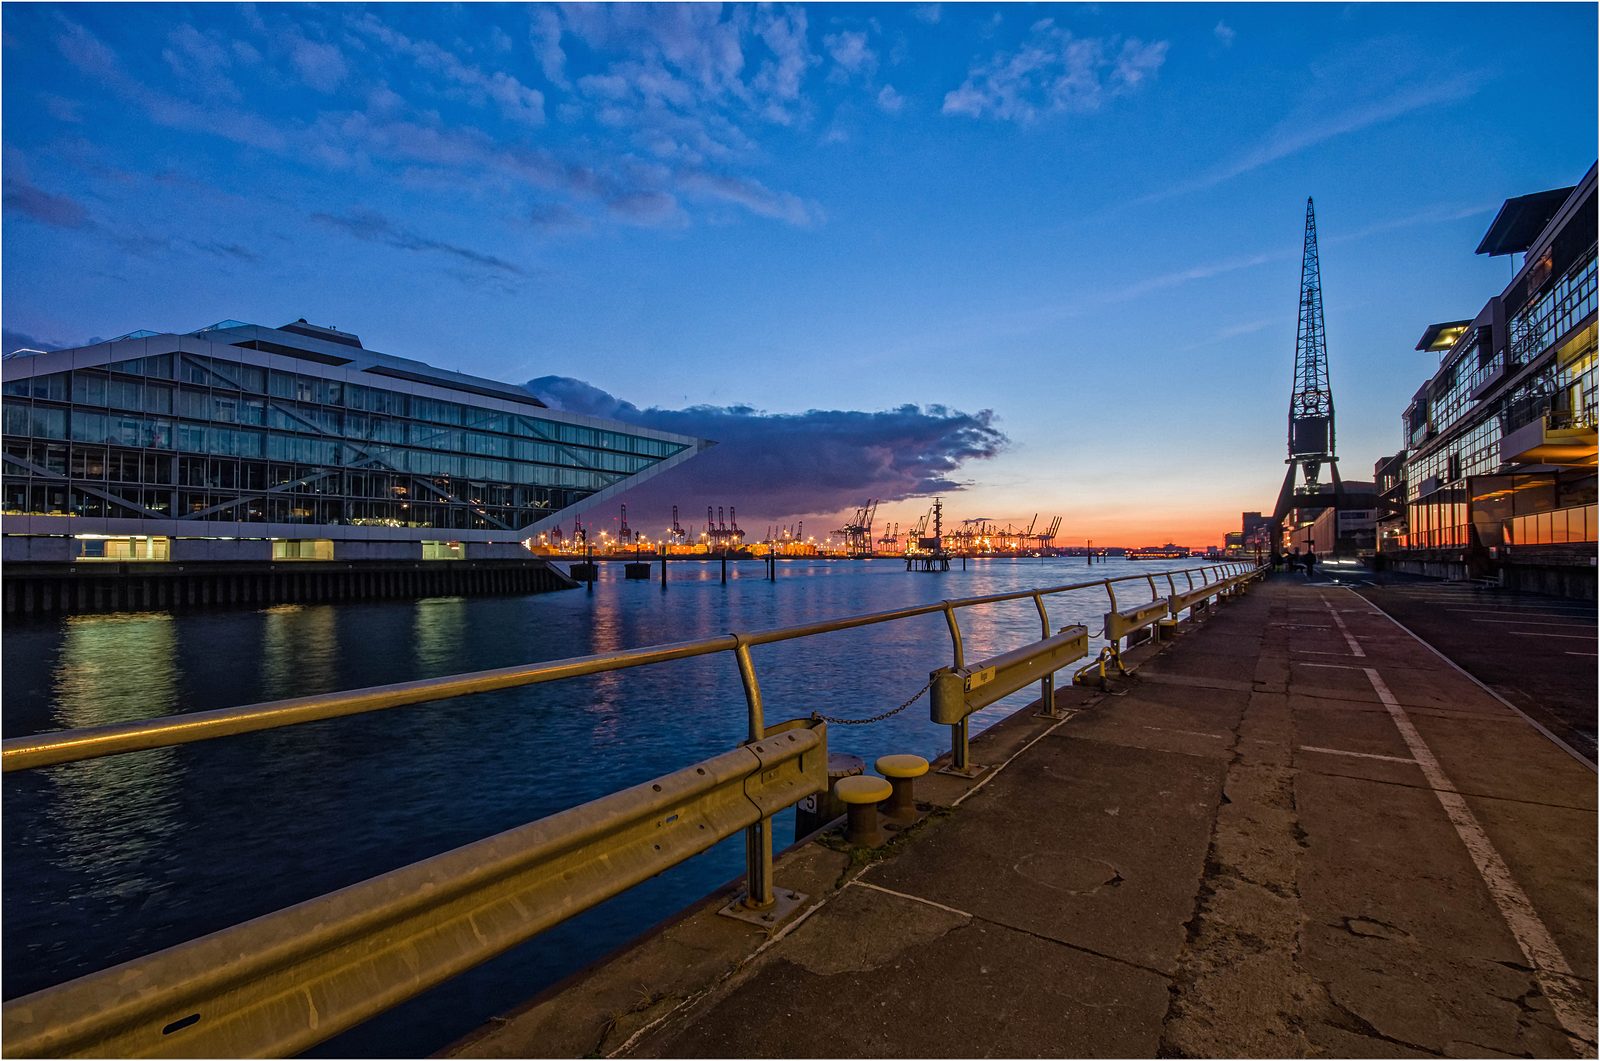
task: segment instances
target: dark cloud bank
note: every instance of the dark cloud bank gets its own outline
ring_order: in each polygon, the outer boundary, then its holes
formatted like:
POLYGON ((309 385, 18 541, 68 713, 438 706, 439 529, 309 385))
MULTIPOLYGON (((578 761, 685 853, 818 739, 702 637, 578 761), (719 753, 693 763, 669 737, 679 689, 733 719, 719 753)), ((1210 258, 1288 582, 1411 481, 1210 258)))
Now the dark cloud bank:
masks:
POLYGON ((553 407, 717 441, 718 445, 662 477, 629 491, 619 500, 630 505, 630 523, 642 530, 670 516, 670 506, 679 504, 687 526, 707 504, 732 504, 740 510, 743 527, 760 534, 765 524, 813 514, 830 514, 852 509, 871 496, 887 502, 959 491, 967 484, 956 476, 968 461, 992 458, 1009 443, 989 409, 971 415, 939 405, 907 405, 885 411, 811 410, 796 414, 768 414, 746 406, 695 406, 683 409, 640 408, 582 381, 557 375, 530 380, 525 387, 553 407))

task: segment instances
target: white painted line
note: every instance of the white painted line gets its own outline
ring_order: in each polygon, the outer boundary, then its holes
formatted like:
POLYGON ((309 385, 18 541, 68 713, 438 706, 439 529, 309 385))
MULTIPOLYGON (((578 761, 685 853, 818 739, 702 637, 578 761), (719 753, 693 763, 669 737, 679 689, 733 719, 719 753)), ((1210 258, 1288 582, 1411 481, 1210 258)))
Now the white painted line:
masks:
POLYGON ((951 803, 951 808, 957 807, 968 798, 978 792, 997 776, 1018 757, 1038 742, 1051 734, 1076 716, 1077 712, 1073 713, 1052 725, 1020 748, 1009 758, 994 768, 976 784, 951 803))
POLYGON ((1360 670, 1365 668, 1355 665, 1334 664, 1311 662, 1303 662, 1303 666, 1336 669, 1353 669, 1360 670))
POLYGON ((1417 764, 1415 759, 1384 755, 1313 746, 1300 746, 1300 750, 1321 753, 1373 759, 1400 763, 1417 764))
POLYGON ((1552 609, 1547 606, 1502 606, 1498 607, 1463 608, 1447 607, 1446 611, 1457 614, 1513 614, 1544 615, 1560 617, 1565 616, 1592 616, 1596 613, 1591 609, 1578 609, 1568 610, 1552 609))
POLYGON ((1592 771, 1598 770, 1595 763, 1541 723, 1534 719, 1493 689, 1456 663, 1447 656, 1375 604, 1358 594, 1354 594, 1374 612, 1386 619, 1497 701, 1513 712, 1546 737, 1592 771))
POLYGON ((1514 635, 1544 637, 1549 638, 1572 639, 1591 641, 1597 640, 1595 635, 1565 635, 1550 633, 1539 631, 1530 631, 1521 630, 1505 632, 1514 635))
POLYGON ((1598 653, 1572 651, 1568 650, 1565 654, 1579 656, 1596 657, 1598 653))
POLYGON ((813 915, 842 893, 841 890, 817 902, 778 931, 767 938, 759 947, 736 963, 712 984, 682 999, 678 1004, 637 1030, 625 1041, 605 1056, 611 1059, 626 1054, 647 1034, 680 1012, 696 1004, 797 929, 813 915))
POLYGON ((969 919, 974 919, 973 914, 923 898, 893 890, 863 881, 859 877, 847 882, 846 887, 859 887, 872 890, 939 909, 969 919))
POLYGON ((1344 637, 1351 651, 1351 655, 1358 658, 1366 657, 1364 651, 1349 631, 1342 618, 1332 604, 1324 600, 1324 603, 1344 637))
POLYGON ((1578 1056, 1593 1056, 1595 1049, 1595 1021, 1586 1004, 1579 981, 1536 911, 1483 829, 1375 668, 1365 668, 1369 681, 1386 708, 1473 861, 1507 925, 1535 973, 1536 978, 1578 1056))
POLYGON ((1524 618, 1516 619, 1476 619, 1472 621, 1482 623, 1510 625, 1553 626, 1572 628, 1579 628, 1597 630, 1596 625, 1592 623, 1582 623, 1544 622, 1530 621, 1524 618))

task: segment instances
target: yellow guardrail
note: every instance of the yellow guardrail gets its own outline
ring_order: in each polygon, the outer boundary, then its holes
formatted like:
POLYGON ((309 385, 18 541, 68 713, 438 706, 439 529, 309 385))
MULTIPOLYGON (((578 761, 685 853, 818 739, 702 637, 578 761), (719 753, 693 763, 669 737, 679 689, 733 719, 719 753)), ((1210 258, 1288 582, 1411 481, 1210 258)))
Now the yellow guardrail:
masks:
MULTIPOLYGON (((965 772, 971 769, 968 757, 968 728, 970 715, 1037 681, 1052 683, 1054 673, 1088 654, 1089 634, 1086 626, 1074 625, 1040 641, 1006 652, 969 666, 940 668, 930 676, 930 718, 933 723, 952 726, 952 771, 965 772)), ((1040 700, 1049 714, 1053 698, 1048 687, 1040 700)))
MULTIPOLYGON (((280 1056, 310 1047, 743 830, 747 836, 744 910, 773 910, 772 816, 826 786, 826 727, 814 718, 768 728, 751 648, 942 612, 951 636, 952 670, 965 669, 958 610, 1031 598, 1038 608, 1043 641, 1006 655, 1006 694, 1040 679, 1045 710, 1053 714, 1053 660, 1087 652, 1087 630, 1077 626, 1052 637, 1045 596, 1101 588, 1114 604, 1117 584, 1145 580, 1155 597, 1155 575, 1143 574, 954 600, 787 627, 313 696, 7 739, 0 746, 0 766, 8 773, 721 653, 731 653, 745 694, 749 736, 740 748, 656 780, 177 947, 5 1003, 1 1012, 5 1056, 280 1056)), ((1202 580, 1243 569, 1242 564, 1200 568, 1202 580)), ((963 715, 952 748, 964 764, 966 719, 963 715)), ((1004 656, 988 662, 999 672, 1004 656)))
POLYGON ((1168 614, 1170 601, 1166 598, 1162 598, 1122 610, 1115 610, 1105 613, 1105 638, 1115 645, 1123 638, 1154 625, 1168 614))
POLYGON ((778 727, 763 739, 649 782, 185 944, 5 1003, 4 1035, 6 1056, 197 1057, 292 1056, 391 1007, 700 852, 828 786, 825 725, 807 720, 778 727))

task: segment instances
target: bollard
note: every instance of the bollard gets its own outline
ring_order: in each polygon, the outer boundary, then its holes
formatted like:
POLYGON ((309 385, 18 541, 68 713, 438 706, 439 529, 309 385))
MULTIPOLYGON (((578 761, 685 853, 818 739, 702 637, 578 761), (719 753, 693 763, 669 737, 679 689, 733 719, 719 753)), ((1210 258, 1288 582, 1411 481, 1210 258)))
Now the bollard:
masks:
POLYGON ((795 824, 795 838, 797 842, 846 813, 846 806, 834 793, 834 783, 846 777, 861 775, 865 770, 865 763, 860 757, 847 754, 830 754, 828 758, 828 776, 829 782, 827 790, 804 799, 796 805, 795 824))
POLYGON ((892 791, 890 784, 882 778, 864 775, 845 777, 834 784, 834 792, 848 807, 846 838, 851 845, 859 847, 876 847, 882 845, 883 837, 879 826, 877 805, 889 797, 892 791))
POLYGON ((920 756, 909 754, 884 755, 876 760, 875 767, 883 776, 889 779, 892 791, 884 813, 892 821, 902 825, 913 824, 917 816, 914 794, 915 779, 927 773, 929 768, 928 761, 920 756))

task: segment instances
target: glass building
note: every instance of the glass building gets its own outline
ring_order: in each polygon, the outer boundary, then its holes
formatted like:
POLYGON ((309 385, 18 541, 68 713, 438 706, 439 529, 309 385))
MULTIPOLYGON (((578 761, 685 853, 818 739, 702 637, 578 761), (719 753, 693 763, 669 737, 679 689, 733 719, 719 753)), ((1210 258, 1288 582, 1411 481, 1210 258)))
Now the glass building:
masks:
POLYGON ((80 348, 9 353, 0 368, 3 392, 3 528, 6 560, 319 559, 434 559, 527 555, 520 543, 557 524, 575 505, 599 503, 694 456, 711 442, 551 409, 519 387, 366 350, 356 335, 299 321, 274 329, 230 320, 187 334, 139 332, 80 348))
POLYGON ((1405 503, 1385 523, 1378 547, 1398 561, 1425 565, 1427 573, 1486 574, 1499 569, 1526 587, 1558 591, 1586 585, 1592 597, 1596 534, 1597 396, 1596 170, 1593 166, 1578 185, 1507 199, 1478 248, 1478 254, 1523 256, 1512 282, 1473 318, 1430 325, 1416 349, 1440 355, 1440 369, 1414 394, 1403 415, 1404 452, 1383 462, 1387 468, 1404 461, 1391 493, 1405 503))

